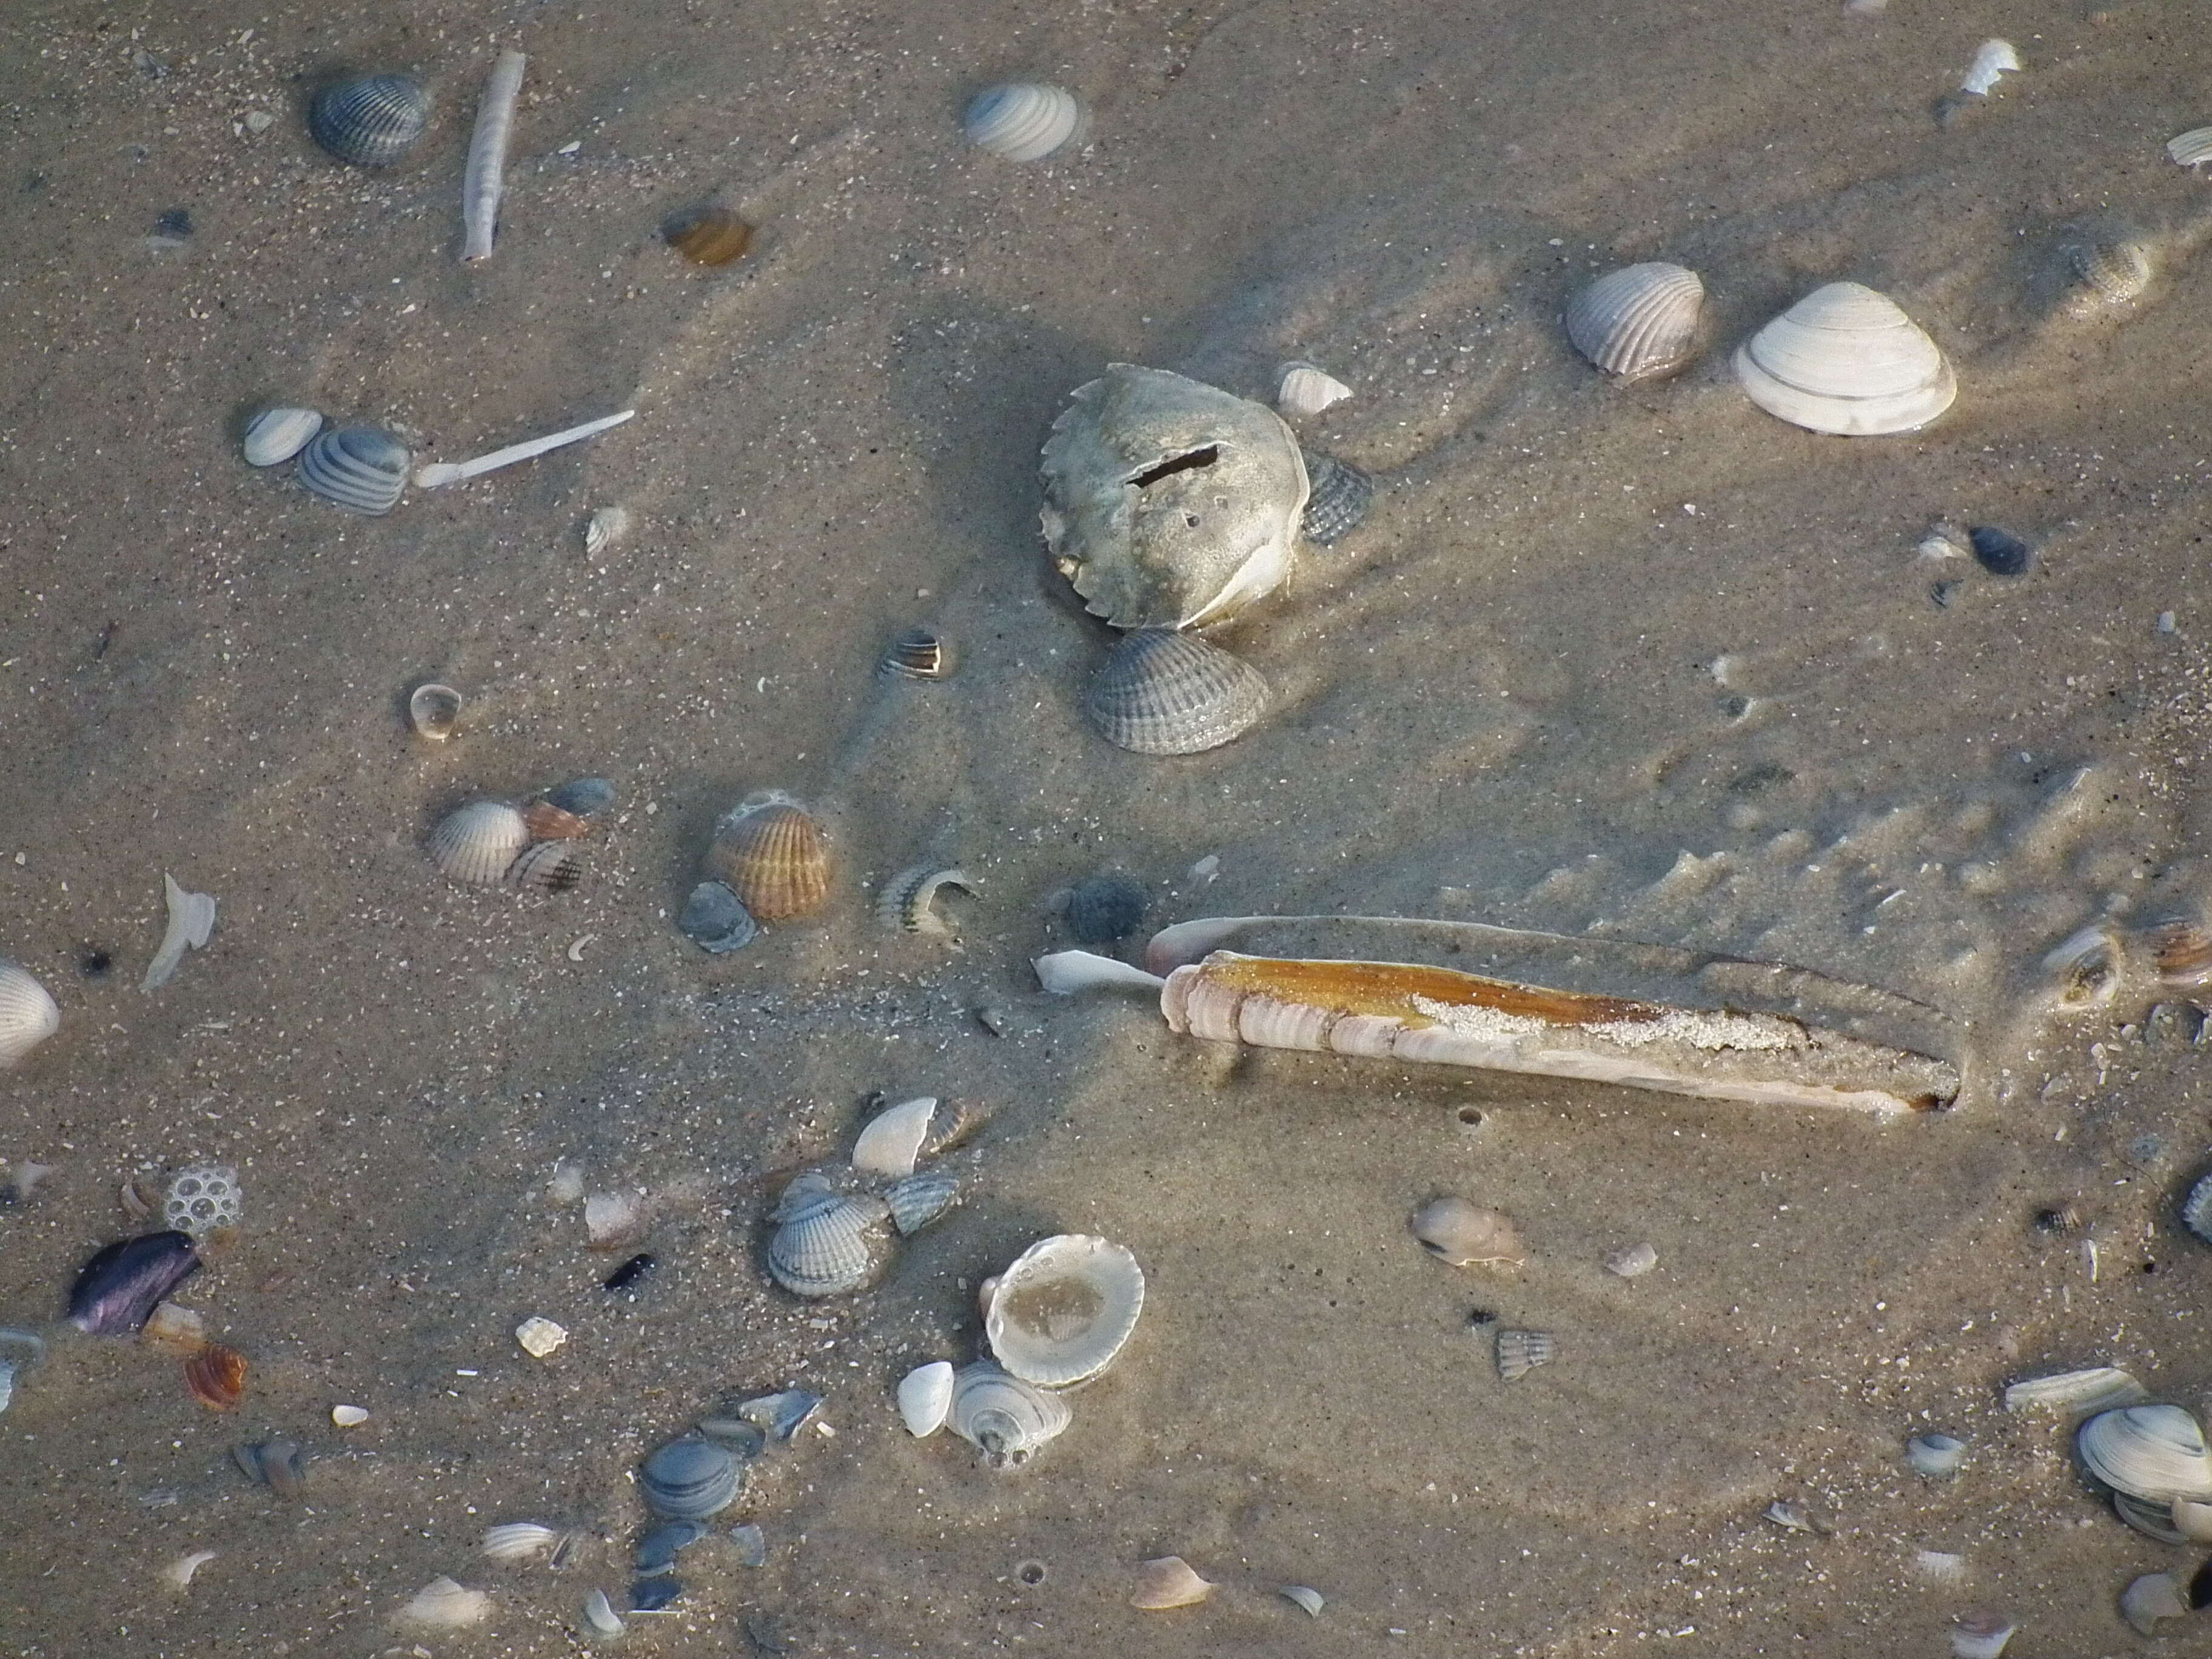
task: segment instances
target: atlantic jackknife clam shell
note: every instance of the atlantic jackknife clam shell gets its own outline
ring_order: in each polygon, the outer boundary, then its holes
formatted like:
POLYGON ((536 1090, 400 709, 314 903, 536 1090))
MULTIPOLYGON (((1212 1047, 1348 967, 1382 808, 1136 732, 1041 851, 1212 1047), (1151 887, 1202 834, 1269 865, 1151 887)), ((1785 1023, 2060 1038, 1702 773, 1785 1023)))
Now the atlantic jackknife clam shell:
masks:
POLYGON ((398 74, 374 74, 335 82, 319 89, 311 100, 307 121, 312 137, 327 153, 342 161, 365 166, 386 166, 400 159, 421 137, 428 125, 431 106, 426 89, 414 77, 398 74))
POLYGON ((426 847, 441 872, 464 884, 489 885, 500 884, 531 839, 520 811, 505 802, 484 799, 468 803, 445 817, 432 831, 426 847))
POLYGON ((1947 410, 1956 396, 1956 380, 1941 349, 1889 297, 1855 282, 1837 282, 1815 289, 1771 321, 1735 352, 1735 367, 1739 381, 1753 404, 1786 421, 1820 433, 1870 435, 1911 431, 1925 425, 1947 410))
POLYGON ((1582 289, 1571 300, 1563 316, 1565 330, 1574 348, 1599 369, 1627 383, 1657 378, 1677 372, 1697 356, 1705 290, 1698 275, 1680 265, 1651 261, 1610 271, 1582 289))
POLYGON ((301 451, 294 474, 307 489, 338 507, 374 517, 388 513, 399 500, 407 484, 412 454, 404 442, 383 428, 365 426, 322 429, 301 451))
POLYGON ((994 1468, 1018 1468, 1068 1426, 1073 1414, 1063 1400, 1011 1375, 991 1362, 977 1362, 956 1372, 946 1422, 954 1433, 977 1447, 994 1468))
POLYGON ((1011 1375, 1046 1388, 1066 1388, 1097 1376, 1113 1361, 1135 1328, 1145 1299, 1145 1277, 1132 1252, 1104 1237, 1073 1234, 1054 1236, 1035 1243, 1002 1273, 985 1325, 987 1342, 1001 1366, 1011 1375))
POLYGON ((709 852, 709 863, 757 921, 771 924, 810 915, 827 899, 830 883, 828 844, 819 824, 799 804, 774 792, 744 802, 719 823, 709 852))
POLYGON ((988 88, 969 101, 963 118, 966 138, 978 147, 1014 161, 1039 161, 1080 143, 1088 126, 1083 106, 1073 94, 1055 86, 1014 82, 988 88))
POLYGON ((1092 724, 1111 744, 1133 752, 1157 757, 1196 754, 1225 744, 1251 728, 1265 713, 1271 697, 1266 681, 1251 665, 1199 636, 1162 629, 1145 629, 1130 633, 1097 675, 1085 697, 1085 709, 1092 724))
POLYGON ((263 410, 252 417, 245 429, 242 445, 243 456, 248 464, 260 469, 278 465, 296 456, 323 427, 324 416, 318 411, 306 408, 278 406, 263 410))
POLYGON ((58 1005, 39 980, 28 970, 11 962, 0 959, 0 1072, 15 1066, 59 1029, 60 1017, 58 1005))

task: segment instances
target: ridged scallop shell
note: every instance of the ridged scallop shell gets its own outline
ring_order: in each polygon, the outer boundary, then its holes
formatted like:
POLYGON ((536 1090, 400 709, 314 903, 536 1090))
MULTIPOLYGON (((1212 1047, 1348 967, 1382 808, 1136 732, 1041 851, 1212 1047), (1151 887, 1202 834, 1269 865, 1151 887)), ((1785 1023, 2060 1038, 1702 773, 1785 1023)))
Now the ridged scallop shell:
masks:
POLYGON ((2083 319, 2127 304, 2141 296, 2149 285, 2154 270, 2149 248, 2141 238, 2124 231, 2114 230, 2078 236, 2064 243, 2059 250, 2065 289, 2063 306, 2069 315, 2083 319))
POLYGON ((885 1107, 869 1120, 856 1138, 850 1160, 855 1172, 897 1179, 912 1174, 939 1102, 936 1097, 920 1097, 885 1107))
POLYGON ((422 136, 428 122, 430 106, 427 92, 418 81, 401 74, 375 74, 334 82, 319 89, 311 100, 307 121, 312 137, 329 154, 342 161, 365 166, 386 166, 401 158, 422 136))
POLYGON ((963 870, 923 864, 899 872, 885 884, 876 906, 878 923, 889 931, 946 936, 953 930, 934 907, 935 896, 947 887, 971 895, 978 890, 979 883, 963 870))
POLYGON ((2171 139, 2166 145, 2166 153, 2174 162, 2185 167, 2194 167, 2212 160, 2212 125, 2185 131, 2171 139))
POLYGON ((525 890, 551 893, 568 891, 580 883, 586 866, 586 854, 581 847, 568 840, 546 840, 531 845, 513 860, 505 878, 508 884, 525 890))
POLYGON ((1574 349, 1601 371, 1630 383, 1669 375, 1688 364, 1698 355, 1705 295, 1704 285, 1697 274, 1678 264, 1650 261, 1606 273, 1578 291, 1569 302, 1562 319, 1574 349))
POLYGON ((320 430, 301 453, 294 475, 309 491, 345 509, 369 516, 383 515, 398 503, 406 486, 411 459, 408 447, 392 434, 371 426, 320 430))
POLYGON ((1275 400, 1277 410, 1287 417, 1309 416, 1321 413, 1335 404, 1352 397, 1351 388, 1309 362, 1293 361, 1280 366, 1275 400))
POLYGON ((641 1496, 653 1514, 672 1520, 700 1520, 720 1511, 735 1499, 745 1479, 745 1464, 726 1448, 703 1438, 687 1436, 661 1446, 642 1461, 637 1470, 637 1485, 641 1496))
POLYGON ((1446 1195, 1428 1202, 1415 1211, 1409 1224, 1411 1231, 1425 1250, 1452 1267, 1519 1265, 1526 1263, 1526 1251, 1510 1219, 1498 1212, 1480 1208, 1462 1197, 1446 1195))
POLYGON ((505 1560, 532 1559, 549 1552, 561 1540, 562 1534, 555 1528, 532 1521, 497 1524, 487 1529, 482 1542, 482 1553, 489 1559, 505 1560))
POLYGON ((1134 1330, 1145 1301, 1145 1278, 1131 1251, 1103 1237, 1079 1234, 1053 1236, 1033 1244, 1002 1273, 985 1326, 986 1340, 1000 1365, 1012 1376, 1048 1389, 1068 1387, 1099 1375, 1113 1361, 1134 1330))
POLYGON ((450 739, 457 729, 465 699, 453 687, 430 682, 416 688, 410 696, 408 708, 410 726, 417 735, 431 742, 444 742, 450 739))
POLYGON ((1302 534, 1324 548, 1335 545, 1364 522, 1370 508, 1374 493, 1373 481, 1368 474, 1352 465, 1318 452, 1303 451, 1303 457, 1311 488, 1302 520, 1302 534))
POLYGON ((429 854, 441 872, 455 881, 467 884, 489 885, 500 884, 531 839, 520 811, 504 802, 483 799, 468 803, 445 817, 432 831, 427 843, 429 854))
POLYGON ((316 410, 279 406, 264 410, 252 417, 244 431, 242 447, 244 459, 258 469, 275 465, 295 458, 324 426, 324 416, 316 410))
POLYGON ((58 1030, 60 1018, 58 1005, 39 980, 26 969, 0 958, 0 1071, 19 1065, 34 1048, 58 1030))
POLYGON ((955 665, 954 653, 947 641, 933 629, 918 627, 903 631, 890 645, 878 663, 878 673, 880 678, 934 680, 949 677, 955 665))
POLYGON ((694 264, 713 267, 735 263, 749 249, 756 228, 727 207, 710 205, 679 213, 663 223, 662 234, 670 246, 694 264))
POLYGON ((239 1226, 242 1218, 242 1192, 235 1170, 230 1167, 206 1165, 182 1168, 170 1179, 162 1198, 163 1224, 183 1232, 198 1241, 216 1229, 239 1226))
POLYGON ((939 1360, 926 1364, 908 1373, 897 1385, 896 1398, 901 1416, 909 1432, 917 1437, 926 1437, 943 1427, 949 1415, 954 1389, 955 1369, 950 1362, 939 1360))
POLYGON ((434 1628, 462 1628, 479 1624, 489 1613, 491 1599, 486 1591, 465 1588, 449 1577, 440 1576, 423 1587, 398 1612, 402 1621, 434 1628))
POLYGON ((880 1199, 821 1194, 800 1205, 783 1219, 769 1239, 766 1256, 771 1274, 787 1290, 801 1297, 817 1297, 850 1293, 866 1287, 878 1276, 889 1258, 884 1224, 890 1218, 887 1205, 880 1199))
POLYGON ((1556 1353, 1555 1339, 1548 1333, 1522 1329, 1500 1328, 1495 1338, 1495 1361, 1501 1379, 1508 1381, 1518 1380, 1534 1367, 1553 1362, 1556 1353))
POLYGON ((1019 1468, 1070 1425, 1073 1412, 1061 1399, 1012 1376, 991 1362, 978 1362, 961 1369, 955 1376, 946 1423, 953 1432, 978 1448, 993 1468, 1019 1468))
POLYGON ((2076 1432, 2076 1449, 2087 1473, 2112 1491, 2154 1505, 2170 1505, 2174 1499, 2212 1500, 2212 1449, 2209 1449, 2203 1428, 2192 1413, 2179 1406, 2151 1402, 2101 1413, 2083 1422, 2076 1432))
POLYGON ((817 823, 799 804, 779 795, 743 804, 720 823, 708 854, 712 866, 758 921, 771 924, 809 915, 827 900, 830 886, 830 863, 826 840, 817 823))
POLYGON ((969 143, 1013 161, 1028 162, 1042 160, 1079 143, 1088 129, 1084 107, 1072 94, 1051 85, 1014 82, 988 88, 969 102, 963 118, 963 130, 969 143))
POLYGON ((894 1224, 902 1237, 910 1236, 944 1214, 958 1200, 959 1184, 957 1177, 945 1170, 916 1172, 892 1182, 882 1194, 894 1224))
POLYGON ((1814 431, 1854 435, 1872 435, 1915 430, 1942 415, 1956 397, 1956 380, 1942 350, 1889 297, 1855 282, 1837 282, 1814 290, 1759 330, 1735 355, 1735 374, 1751 401, 1778 417, 1814 431))
POLYGON ((1111 744, 1133 752, 1154 756, 1188 755, 1222 746, 1251 728, 1266 712, 1271 696, 1259 672, 1237 656, 1195 635, 1148 628, 1130 633, 1093 680, 1084 708, 1092 724, 1111 744))
POLYGON ((2077 1012, 2105 1006, 2113 1000, 2120 981, 2121 969, 2118 942, 2111 927, 2100 924, 2085 927, 2052 948, 2040 964, 2049 984, 2051 1003, 2061 1011, 2077 1012))

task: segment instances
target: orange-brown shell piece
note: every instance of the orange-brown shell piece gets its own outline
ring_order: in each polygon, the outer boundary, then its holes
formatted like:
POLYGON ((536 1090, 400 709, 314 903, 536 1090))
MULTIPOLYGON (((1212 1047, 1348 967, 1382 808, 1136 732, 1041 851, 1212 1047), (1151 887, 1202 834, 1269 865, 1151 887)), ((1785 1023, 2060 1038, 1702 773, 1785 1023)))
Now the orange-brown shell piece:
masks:
POLYGON ((819 824, 805 809, 788 800, 772 799, 757 805, 742 806, 720 825, 708 854, 714 872, 730 886, 757 921, 774 923, 806 915, 820 907, 829 896, 830 861, 826 840, 819 824))
POLYGON ((203 1404, 214 1410, 227 1410, 235 1406, 242 1396, 249 1364, 245 1356, 235 1350, 220 1344, 212 1343, 184 1362, 183 1371, 189 1391, 203 1404))
POLYGON ((541 799, 532 800, 521 809, 523 823, 533 841, 580 839, 592 832, 592 821, 541 799))
POLYGON ((664 222, 663 235, 668 245, 696 264, 719 266, 736 262, 748 250, 755 228, 723 205, 709 205, 678 213, 664 222))

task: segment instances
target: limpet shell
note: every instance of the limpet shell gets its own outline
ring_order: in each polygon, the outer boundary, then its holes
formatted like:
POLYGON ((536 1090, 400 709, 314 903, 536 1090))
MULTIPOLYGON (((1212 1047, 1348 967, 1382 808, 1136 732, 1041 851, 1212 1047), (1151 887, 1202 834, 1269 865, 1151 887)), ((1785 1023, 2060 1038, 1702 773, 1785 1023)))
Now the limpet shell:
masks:
POLYGON ((182 1168, 170 1180, 163 1195, 162 1212, 164 1224, 198 1241, 217 1228, 239 1226, 242 1218, 242 1192, 235 1170, 230 1167, 206 1165, 182 1168))
POLYGON ((300 453, 294 476, 310 491, 338 507, 368 516, 383 515, 398 503, 406 486, 412 459, 409 447, 394 434, 381 428, 366 426, 320 430, 300 453))
POLYGON ((946 1171, 925 1171, 906 1176, 887 1186, 883 1195, 894 1224, 902 1237, 910 1236, 944 1214, 957 1200, 960 1189, 957 1177, 946 1171))
POLYGON ((641 1462, 637 1471, 637 1486, 647 1506, 655 1514, 669 1520, 702 1520, 721 1510, 735 1500, 745 1480, 746 1464, 726 1447, 702 1438, 687 1436, 662 1445, 641 1462))
POLYGON ((249 421, 243 435, 242 452, 246 463, 259 469, 272 466, 294 459, 324 426, 324 417, 319 411, 307 408, 277 406, 262 410, 249 421))
POLYGON ((1009 1374, 991 1362, 977 1362, 957 1371, 946 1423, 955 1434, 975 1445, 993 1468, 1018 1468, 1026 1463, 1038 1450, 1064 1431, 1072 1420, 1072 1411, 1061 1399, 1009 1374))
POLYGON ((1568 303, 1562 320, 1574 348, 1601 371, 1630 383, 1667 376, 1686 366, 1698 354, 1705 296, 1704 284, 1697 274, 1679 264, 1650 261, 1610 271, 1580 289, 1568 303))
POLYGON ((449 1577, 441 1576, 423 1587, 398 1612, 402 1621, 437 1628, 463 1628, 480 1623, 489 1613, 491 1599, 487 1592, 466 1588, 449 1577))
POLYGON ((731 888, 720 881, 705 881, 694 886, 678 920, 678 929, 711 954, 724 954, 744 947, 757 936, 758 929, 753 917, 731 888))
POLYGON ((416 688, 410 696, 408 708, 410 724, 416 734, 431 742, 449 741, 457 729, 464 703, 463 695, 453 687, 437 683, 428 683, 416 688))
POLYGON ((963 119, 966 139, 978 147, 1017 162, 1039 161, 1079 143, 1087 132, 1087 119, 1082 106, 1073 94, 1054 86, 1014 82, 988 88, 970 100, 963 119))
POLYGON ((1139 1563, 1129 1605, 1142 1610, 1162 1610, 1194 1604, 1206 1600, 1215 1584, 1200 1577, 1180 1556, 1171 1555, 1139 1563))
POLYGON ((693 264, 713 267, 735 263, 749 249, 756 228, 728 208, 712 204, 677 213, 663 223, 662 235, 669 246, 693 264))
POLYGON ((500 884, 531 839, 521 815, 514 806, 496 800, 481 799, 465 804, 443 818, 429 835, 427 849, 439 870, 453 880, 466 884, 489 885, 500 884))
POLYGON ((1914 431, 1948 410, 1957 392, 1955 376, 1938 346, 1887 296, 1855 282, 1837 282, 1812 291, 1760 329, 1734 356, 1736 376, 1751 401, 1779 418, 1814 431, 1855 436, 1914 431))
POLYGON ((921 1097, 885 1107, 868 1121, 856 1139, 851 1157, 852 1167, 860 1174, 899 1178, 912 1174, 939 1103, 936 1097, 921 1097))
POLYGON ((950 1362, 939 1360, 926 1364, 908 1373, 897 1385, 896 1398, 901 1417, 912 1436, 923 1438, 942 1429, 950 1413, 954 1387, 955 1369, 950 1362))
POLYGON ((804 916, 819 908, 829 896, 830 861, 827 843, 820 825, 804 808, 787 796, 774 794, 742 804, 720 823, 709 851, 709 862, 757 921, 772 924, 804 916))
POLYGON ((59 1029, 59 1007, 39 980, 25 968, 0 958, 0 1072, 15 1066, 59 1029))
POLYGON ((546 840, 530 846, 512 861, 506 876, 508 884, 526 890, 556 893, 569 890, 580 883, 586 863, 585 850, 569 840, 546 840))
POLYGON ((1148 899, 1145 888, 1126 877, 1108 872, 1078 882, 1069 893, 1064 915, 1070 932, 1079 943, 1088 945, 1109 945, 1119 943, 1135 931, 1146 912, 1148 899))
POLYGON ((1556 1355, 1555 1340, 1549 1333, 1522 1329, 1500 1328, 1495 1339, 1495 1364, 1501 1378, 1510 1382, 1522 1377, 1534 1367, 1552 1362, 1556 1355))
POLYGON ((1301 451, 1311 488, 1302 520, 1302 534, 1322 547, 1332 547, 1357 529, 1368 515, 1375 492, 1372 478, 1361 469, 1332 456, 1311 451, 1301 451))
POLYGON ((1499 1212, 1482 1209, 1462 1196, 1444 1195, 1419 1206, 1410 1218, 1410 1231, 1425 1250, 1450 1266, 1521 1266, 1526 1262, 1526 1251, 1510 1219, 1499 1212))
POLYGON ((934 907, 935 896, 948 887, 973 896, 981 884, 965 871, 926 864, 900 872, 885 884, 876 906, 878 923, 889 931, 949 936, 953 930, 934 907))
POLYGON ((882 1199, 821 1194, 806 1200, 784 1218, 769 1240, 766 1256, 770 1273, 786 1289, 801 1297, 817 1297, 849 1293, 866 1287, 888 1261, 884 1224, 890 1220, 889 1208, 882 1199))
POLYGON ((879 678, 934 680, 948 678, 955 667, 955 653, 944 637, 931 629, 918 627, 902 631, 886 649, 877 666, 879 678))
POLYGON ((1251 728, 1266 712, 1271 695, 1264 677, 1238 657, 1195 635, 1159 629, 1144 629, 1130 633, 1092 681, 1084 707, 1093 726, 1113 744, 1133 752, 1155 757, 1197 754, 1225 744, 1251 728))
POLYGON ((1136 1327, 1145 1299, 1145 1277, 1133 1255, 1127 1248, 1097 1236, 1058 1235, 1032 1243, 1001 1275, 985 1324, 986 1339, 993 1353, 1009 1375, 1043 1387, 1064 1389, 1103 1373, 1121 1349, 1136 1327))
POLYGON ((422 136, 428 122, 430 102, 424 87, 413 77, 398 74, 374 74, 340 81, 324 86, 312 97, 307 113, 308 131, 318 144, 336 159, 362 166, 384 166, 399 160, 422 136))
POLYGON ((1286 417, 1310 416, 1353 396, 1350 387, 1309 362, 1294 361, 1283 363, 1279 372, 1275 403, 1277 410, 1286 417))
POLYGON ((2212 1500, 2212 1454, 2197 1417, 2182 1407, 2161 1403, 2148 1403, 2100 1413, 2083 1422, 2075 1434, 2076 1450, 2087 1472, 2113 1492, 2163 1507, 2179 1497, 2195 1501, 2212 1500))

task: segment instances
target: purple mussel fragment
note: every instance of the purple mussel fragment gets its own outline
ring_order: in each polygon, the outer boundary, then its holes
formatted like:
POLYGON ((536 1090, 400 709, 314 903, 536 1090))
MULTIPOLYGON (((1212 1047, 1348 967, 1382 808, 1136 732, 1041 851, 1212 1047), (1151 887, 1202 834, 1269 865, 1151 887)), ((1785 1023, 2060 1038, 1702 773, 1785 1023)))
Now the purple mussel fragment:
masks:
POLYGON ((80 1269, 69 1297, 67 1316, 79 1329, 92 1334, 128 1334, 143 1327, 154 1307, 203 1266, 189 1236, 179 1231, 163 1231, 112 1243, 95 1253, 80 1269))

